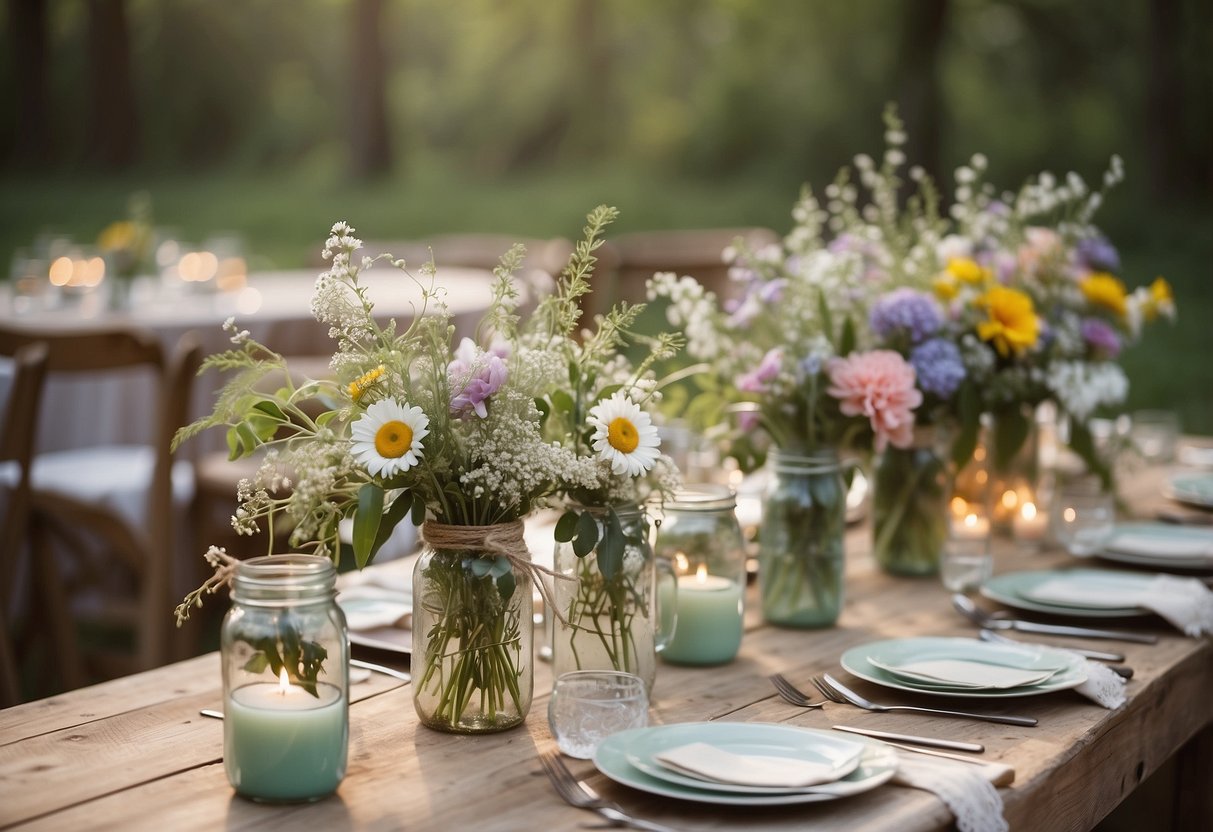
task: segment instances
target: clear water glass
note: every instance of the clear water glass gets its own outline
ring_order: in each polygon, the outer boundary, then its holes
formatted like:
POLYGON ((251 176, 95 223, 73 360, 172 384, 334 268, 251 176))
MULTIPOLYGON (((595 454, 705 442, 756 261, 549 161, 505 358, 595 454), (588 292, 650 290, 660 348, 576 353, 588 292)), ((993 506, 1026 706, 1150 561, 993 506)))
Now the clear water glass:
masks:
POLYGON ((940 575, 943 585, 951 592, 968 592, 976 589, 992 576, 993 560, 990 545, 989 527, 987 522, 984 531, 975 531, 959 526, 953 527, 944 542, 940 560, 940 575))
POLYGON ((1131 414, 1130 437, 1133 445, 1143 460, 1149 463, 1164 463, 1173 461, 1180 433, 1180 424, 1178 415, 1174 411, 1164 410, 1141 410, 1131 414))
POLYGON ((624 672, 588 670, 563 673, 556 681, 549 704, 549 725, 561 752, 577 759, 590 759, 597 747, 606 737, 621 731, 648 726, 648 698, 643 680, 638 676, 624 672))
POLYGON ((1115 505, 1113 495, 1095 487, 1079 485, 1072 487, 1063 487, 1056 500, 1054 535, 1058 543, 1075 556, 1084 557, 1097 553, 1112 535, 1115 523, 1115 505))

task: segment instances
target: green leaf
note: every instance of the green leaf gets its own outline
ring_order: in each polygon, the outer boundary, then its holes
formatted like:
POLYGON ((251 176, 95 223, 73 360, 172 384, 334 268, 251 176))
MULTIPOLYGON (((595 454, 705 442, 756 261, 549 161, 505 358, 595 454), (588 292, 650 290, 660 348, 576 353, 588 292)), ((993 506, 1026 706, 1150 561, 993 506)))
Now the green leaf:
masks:
POLYGON ((253 413, 248 416, 247 423, 256 435, 259 442, 264 443, 272 439, 282 422, 261 414, 253 413))
POLYGON ((1029 435, 1031 426, 1028 416, 1018 409, 1009 409, 998 413, 995 417, 993 428, 993 460, 994 470, 1001 472, 1006 471, 1029 435))
POLYGON ((366 566, 372 556, 374 545, 382 519, 384 498, 384 490, 377 483, 365 483, 359 491, 357 511, 354 518, 353 545, 356 564, 360 569, 366 566))
POLYGON ((413 525, 420 526, 425 522, 426 516, 426 503, 424 497, 418 492, 413 492, 412 497, 411 518, 413 525))
POLYGON ((572 541, 577 532, 579 514, 571 509, 562 514, 556 524, 554 534, 554 539, 558 542, 562 543, 572 541))
POLYGON ((257 448, 260 443, 255 430, 247 421, 243 421, 236 426, 236 431, 241 447, 241 457, 251 453, 257 448))
POLYGON ((623 384, 614 384, 608 385, 599 392, 597 397, 598 401, 602 401, 608 399, 617 392, 623 388, 623 384))
POLYGON ((851 317, 847 316, 844 320, 837 351, 837 355, 844 356, 849 355, 855 348, 857 339, 854 324, 851 317))
POLYGON ((229 453, 228 461, 233 461, 239 459, 242 455, 240 451, 240 445, 238 433, 235 427, 230 427, 226 432, 225 438, 229 453))
POLYGON ((834 333, 831 314, 826 297, 825 292, 821 291, 818 295, 818 309, 823 331, 828 339, 833 342, 834 333))
POLYGON ((599 531, 598 526, 590 512, 586 511, 581 514, 577 521, 576 528, 576 536, 573 542, 574 553, 578 557, 584 557, 590 553, 598 543, 599 537, 599 531))
POLYGON ((569 360, 568 365, 570 386, 576 390, 580 383, 580 368, 575 360, 569 360))
POLYGON ((263 651, 258 651, 252 655, 245 664, 243 669, 248 672, 254 674, 259 674, 264 672, 269 665, 269 659, 263 651))
POLYGON ((957 406, 957 413, 959 424, 959 432, 953 441, 952 452, 952 459, 957 471, 963 469, 971 459, 978 442, 980 431, 980 413, 981 409, 979 392, 975 383, 967 379, 958 391, 957 406))
POLYGON ((325 427, 338 416, 339 412, 338 410, 329 410, 319 415, 314 421, 318 427, 325 427))
POLYGON ((569 414, 573 413, 575 406, 574 400, 570 394, 563 390, 555 390, 550 395, 553 406, 558 410, 564 413, 569 414))
POLYGON ((406 491, 398 496, 389 509, 382 516, 368 560, 368 563, 386 542, 395 528, 404 518, 411 508, 413 503, 411 492, 406 491))
POLYGON ((496 586, 501 598, 504 602, 508 602, 516 590, 516 579, 512 569, 496 578, 496 586))
POLYGON ((612 507, 609 511, 603 526, 602 540, 598 546, 597 563, 600 572, 607 581, 612 581, 622 568, 625 545, 624 533, 618 516, 612 507))
POLYGON ((545 399, 541 398, 534 398, 534 404, 540 415, 540 425, 545 424, 547 419, 551 412, 551 407, 545 399))
POLYGON ((288 419, 277 403, 269 399, 264 399, 254 404, 253 409, 266 414, 279 422, 283 422, 288 421, 288 419))

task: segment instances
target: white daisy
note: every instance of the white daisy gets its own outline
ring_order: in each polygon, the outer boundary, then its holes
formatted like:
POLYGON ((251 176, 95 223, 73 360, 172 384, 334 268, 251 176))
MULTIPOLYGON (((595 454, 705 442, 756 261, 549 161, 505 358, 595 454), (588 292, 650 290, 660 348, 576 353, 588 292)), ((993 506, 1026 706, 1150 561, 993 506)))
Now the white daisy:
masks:
POLYGON ((600 402, 589 411, 588 421, 595 429, 591 442, 598 455, 611 464, 612 473, 637 476, 651 469, 659 456, 658 449, 660 442, 657 430, 651 423, 650 415, 642 410, 620 391, 608 399, 600 402))
POLYGON ((372 404, 351 427, 353 457, 374 476, 392 477, 417 465, 422 455, 422 439, 428 435, 428 418, 419 406, 406 407, 394 399, 388 398, 372 404))

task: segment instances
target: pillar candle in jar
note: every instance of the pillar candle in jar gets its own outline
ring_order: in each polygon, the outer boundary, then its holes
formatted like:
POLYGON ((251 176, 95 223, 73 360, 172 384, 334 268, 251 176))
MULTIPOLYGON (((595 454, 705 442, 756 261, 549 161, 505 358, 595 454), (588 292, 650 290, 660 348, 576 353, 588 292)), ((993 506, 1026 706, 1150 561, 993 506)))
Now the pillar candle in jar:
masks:
POLYGON ((1024 502, 1012 520, 1012 534, 1018 541, 1037 543, 1043 540, 1047 529, 1047 518, 1043 513, 1038 511, 1034 502, 1024 502))
MULTIPOLYGON (((677 593, 677 624, 673 638, 662 653, 662 658, 672 663, 690 665, 715 665, 731 661, 739 650, 743 629, 743 586, 738 582, 728 578, 707 574, 705 567, 700 566, 695 574, 679 575, 677 593)), ((663 584, 661 601, 666 604, 669 600, 669 590, 663 584)))
POLYGON ((321 683, 317 687, 318 696, 313 696, 301 687, 288 683, 284 671, 279 683, 254 683, 233 690, 225 703, 224 726, 224 761, 229 780, 240 794, 258 800, 278 802, 305 801, 322 798, 335 791, 345 773, 348 744, 347 702, 337 687, 321 683))
POLYGON ((964 539, 979 540, 990 537, 990 524, 988 519, 975 513, 970 512, 960 519, 953 522, 951 532, 954 537, 964 539))

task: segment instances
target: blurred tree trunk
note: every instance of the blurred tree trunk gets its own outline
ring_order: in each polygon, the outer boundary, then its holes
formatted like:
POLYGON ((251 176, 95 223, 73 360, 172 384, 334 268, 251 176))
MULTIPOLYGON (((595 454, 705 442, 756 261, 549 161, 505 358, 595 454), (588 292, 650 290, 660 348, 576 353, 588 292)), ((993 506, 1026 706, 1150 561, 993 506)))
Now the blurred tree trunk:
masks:
POLYGON ((942 43, 946 34, 949 0, 918 0, 905 5, 897 54, 897 67, 902 80, 898 99, 900 115, 906 124, 909 138, 905 150, 911 164, 921 165, 937 182, 941 181, 940 140, 944 112, 939 67, 942 43))
POLYGON ((389 172, 393 162, 387 115, 386 95, 387 61, 380 35, 383 0, 355 0, 352 11, 354 15, 351 60, 352 68, 350 146, 352 174, 359 178, 366 179, 389 172))
POLYGON ((125 0, 89 0, 87 30, 89 78, 92 107, 88 156, 100 167, 112 170, 126 168, 136 161, 138 154, 138 126, 131 68, 130 42, 125 0))
POLYGON ((14 79, 21 79, 14 85, 16 112, 13 120, 12 157, 15 162, 24 165, 41 165, 53 160, 55 149, 52 140, 48 94, 48 32, 45 0, 8 0, 9 55, 14 79))

